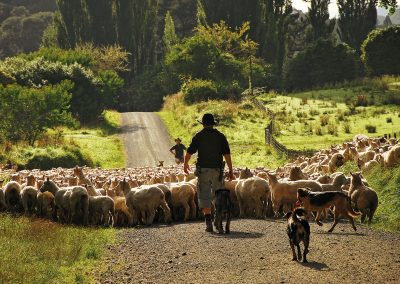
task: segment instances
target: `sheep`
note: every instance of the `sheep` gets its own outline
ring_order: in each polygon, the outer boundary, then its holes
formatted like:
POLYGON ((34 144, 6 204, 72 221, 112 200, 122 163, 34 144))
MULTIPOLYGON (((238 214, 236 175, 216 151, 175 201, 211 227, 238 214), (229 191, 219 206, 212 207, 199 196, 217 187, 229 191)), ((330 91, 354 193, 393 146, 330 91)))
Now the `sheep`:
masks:
POLYGON ((295 181, 297 180, 301 180, 308 179, 302 171, 300 167, 296 166, 292 166, 290 169, 289 176, 289 180, 295 181))
MULTIPOLYGON (((169 209, 179 207, 183 207, 184 211, 184 217, 183 221, 185 222, 191 219, 195 219, 197 207, 195 201, 195 191, 190 184, 186 183, 181 183, 179 184, 171 184, 169 188, 171 195, 171 202, 172 208, 169 209)), ((160 188, 160 186, 157 187, 160 188)))
POLYGON ((332 183, 330 184, 321 184, 322 190, 323 191, 341 191, 341 187, 346 184, 347 184, 347 180, 346 176, 342 173, 340 174, 335 176, 335 177, 332 183))
POLYGON ((400 164, 400 145, 396 144, 396 145, 391 148, 391 149, 383 154, 383 162, 385 167, 392 167, 396 165, 400 164))
POLYGON ((133 222, 133 217, 129 210, 129 209, 126 204, 126 200, 125 197, 118 196, 116 195, 114 190, 106 189, 106 195, 110 197, 114 200, 115 211, 114 222, 114 226, 120 226, 118 227, 127 226, 133 222))
POLYGON ((25 186, 21 191, 21 200, 25 215, 29 216, 33 214, 36 210, 37 200, 37 190, 32 186, 25 186))
POLYGON ((107 196, 89 196, 89 223, 93 225, 100 225, 109 226, 114 224, 115 216, 115 205, 114 201, 111 197, 107 196))
POLYGON ((37 195, 37 206, 38 216, 43 218, 47 218, 49 219, 54 218, 55 210, 55 198, 53 194, 51 192, 47 191, 43 193, 39 191, 37 195))
POLYGON ((7 208, 5 200, 5 195, 3 190, 0 186, 0 211, 6 210, 7 208))
POLYGON ((78 185, 82 185, 86 184, 88 185, 92 185, 91 181, 87 178, 84 176, 83 172, 83 168, 81 167, 76 166, 73 171, 74 175, 78 178, 78 185))
POLYGON ((123 179, 121 186, 126 199, 126 205, 128 206, 129 210, 133 217, 133 222, 129 225, 136 225, 141 218, 146 225, 150 225, 153 221, 155 216, 155 211, 160 205, 163 210, 165 215, 165 222, 170 222, 171 218, 170 208, 168 206, 165 199, 165 196, 162 190, 156 186, 151 186, 131 189, 128 183, 123 179))
POLYGON ((248 213, 252 213, 254 210, 256 218, 261 218, 266 217, 267 208, 268 200, 270 197, 270 191, 269 186, 267 181, 261 178, 257 177, 251 177, 253 178, 241 179, 237 184, 235 190, 238 201, 240 212, 240 217, 244 217, 248 213))
MULTIPOLYGON (((54 194, 55 200, 55 215, 58 220, 62 223, 69 223, 70 221, 70 216, 69 218, 70 212, 70 205, 69 198, 71 194, 71 190, 67 188, 63 188, 56 191, 55 196, 54 194)), ((52 193, 51 191, 46 191, 44 192, 48 192, 52 193)))
POLYGON ((276 175, 268 173, 269 184, 271 192, 271 197, 273 208, 275 213, 274 217, 278 217, 280 208, 283 205, 288 205, 292 206, 296 202, 297 198, 297 188, 310 188, 311 191, 318 192, 322 192, 322 187, 318 182, 310 180, 305 180, 293 181, 289 182, 278 181, 276 175))
POLYGON ((21 188, 19 183, 15 181, 11 181, 6 184, 4 188, 5 202, 7 209, 13 212, 17 212, 21 211, 22 207, 22 202, 20 192, 21 194, 21 188))
POLYGON ((355 204, 356 208, 362 213, 361 218, 362 224, 365 220, 366 216, 368 216, 368 223, 372 223, 373 216, 378 206, 378 197, 376 192, 371 188, 367 186, 362 182, 361 173, 354 173, 350 172, 351 176, 351 182, 348 194, 351 199, 352 203, 355 204))
POLYGON ((80 186, 76 186, 71 189, 71 193, 69 197, 69 207, 70 211, 69 216, 69 223, 72 223, 86 225, 88 224, 88 218, 89 200, 89 196, 87 191, 84 187, 80 186))
POLYGON ((35 186, 36 180, 35 176, 30 174, 31 175, 28 175, 26 179, 26 183, 25 183, 21 185, 21 189, 22 189, 27 186, 33 186, 31 187, 35 186))

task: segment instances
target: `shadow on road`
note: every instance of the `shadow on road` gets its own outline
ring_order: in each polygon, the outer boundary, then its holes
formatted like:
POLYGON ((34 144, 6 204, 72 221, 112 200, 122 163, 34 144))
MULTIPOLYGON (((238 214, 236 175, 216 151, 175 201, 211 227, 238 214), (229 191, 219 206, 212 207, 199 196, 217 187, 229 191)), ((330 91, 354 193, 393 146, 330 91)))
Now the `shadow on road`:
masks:
POLYGON ((131 133, 136 132, 139 130, 144 129, 148 128, 147 127, 136 125, 129 124, 121 127, 121 132, 125 134, 127 133, 131 133))
POLYGON ((328 266, 324 263, 314 262, 316 261, 312 261, 307 263, 300 262, 301 265, 315 270, 322 271, 330 270, 328 266))
POLYGON ((314 232, 314 234, 325 235, 335 235, 352 236, 350 235, 359 236, 365 236, 365 234, 360 232, 328 232, 321 231, 317 232, 314 232))
POLYGON ((223 234, 213 233, 212 236, 219 238, 223 238, 240 239, 248 239, 261 238, 264 234, 256 232, 245 232, 231 231, 230 234, 223 234))

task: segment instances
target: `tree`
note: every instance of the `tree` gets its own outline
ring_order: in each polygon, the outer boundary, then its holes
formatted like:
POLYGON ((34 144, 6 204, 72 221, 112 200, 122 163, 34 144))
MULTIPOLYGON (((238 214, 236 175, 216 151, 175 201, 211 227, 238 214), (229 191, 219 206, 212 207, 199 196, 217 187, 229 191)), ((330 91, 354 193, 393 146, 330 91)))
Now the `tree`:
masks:
POLYGON ((196 0, 196 7, 197 11, 196 15, 197 19, 197 26, 207 26, 207 17, 203 4, 201 0, 196 0))
POLYGON ((87 33, 87 39, 93 43, 98 45, 102 45, 115 44, 116 40, 116 34, 114 21, 113 16, 113 12, 112 1, 108 0, 85 0, 85 5, 87 9, 88 17, 88 21, 89 25, 87 33))
POLYGON ((383 27, 387 28, 388 27, 393 25, 391 20, 389 16, 390 15, 387 15, 384 20, 383 25, 383 27))
POLYGON ((400 26, 392 26, 385 29, 374 30, 369 34, 367 39, 364 42, 362 46, 362 59, 368 70, 372 75, 382 75, 387 74, 396 75, 400 75, 400 54, 399 50, 400 42, 400 26))
POLYGON ((377 20, 377 9, 376 11, 377 0, 339 0, 337 1, 339 12, 339 17, 338 21, 339 31, 339 36, 341 40, 349 45, 353 48, 360 54, 361 43, 365 40, 370 31, 371 31, 375 28, 377 20))
POLYGON ((335 24, 335 20, 330 20, 329 15, 328 6, 331 0, 311 0, 310 3, 310 8, 309 6, 307 17, 311 26, 311 41, 315 41, 321 38, 329 39, 333 31, 335 24))
POLYGON ((27 142, 31 145, 48 129, 66 125, 70 126, 74 123, 69 108, 71 97, 70 91, 74 85, 70 82, 66 81, 58 85, 44 87, 39 89, 35 88, 27 88, 16 85, 10 85, 6 87, 0 86, 0 128, 6 138, 11 141, 18 141, 22 140, 27 142), (16 122, 18 122, 18 127, 14 127, 16 122))
POLYGON ((171 47, 175 44, 178 43, 179 40, 177 36, 175 31, 175 27, 173 19, 169 11, 168 11, 165 17, 165 22, 163 39, 164 45, 166 52, 170 51, 171 47))

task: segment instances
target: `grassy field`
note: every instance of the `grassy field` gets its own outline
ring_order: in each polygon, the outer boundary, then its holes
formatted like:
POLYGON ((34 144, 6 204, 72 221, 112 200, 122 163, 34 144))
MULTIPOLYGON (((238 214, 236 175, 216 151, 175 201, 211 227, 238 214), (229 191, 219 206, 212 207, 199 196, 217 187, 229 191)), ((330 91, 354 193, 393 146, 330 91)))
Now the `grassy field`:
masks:
POLYGON ((63 130, 63 134, 66 140, 66 143, 70 143, 78 145, 84 154, 88 155, 93 161, 95 165, 104 168, 117 168, 125 166, 125 159, 122 142, 118 135, 121 122, 120 114, 115 111, 106 111, 103 117, 103 121, 97 124, 84 126, 76 130, 69 130, 67 129, 63 130))
POLYGON ((172 137, 180 137, 185 145, 189 144, 192 137, 197 131, 201 130, 202 126, 196 120, 200 120, 203 113, 210 112, 217 115, 220 120, 220 126, 217 128, 226 135, 231 147, 233 162, 234 166, 246 166, 250 167, 263 166, 273 168, 278 166, 284 163, 284 158, 279 156, 274 150, 264 144, 264 129, 268 122, 268 118, 261 113, 255 110, 253 105, 246 101, 238 104, 225 101, 210 101, 193 105, 185 105, 182 100, 182 94, 178 94, 166 99, 163 110, 159 114, 166 125, 169 132, 172 137))
POLYGON ((1 253, 0 262, 0 283, 94 283, 93 272, 103 269, 99 264, 106 245, 115 242, 115 229, 100 229, 69 227, 46 221, 21 217, 12 217, 3 213, 0 217, 0 249, 1 253))
POLYGON ((383 78, 358 81, 332 89, 326 89, 296 93, 291 93, 286 95, 271 93, 262 95, 258 98, 264 102, 266 106, 276 114, 276 135, 278 140, 290 149, 320 149, 352 139, 354 135, 362 133, 372 136, 378 136, 400 132, 400 89, 395 81, 400 81, 399 77, 385 77, 383 78))

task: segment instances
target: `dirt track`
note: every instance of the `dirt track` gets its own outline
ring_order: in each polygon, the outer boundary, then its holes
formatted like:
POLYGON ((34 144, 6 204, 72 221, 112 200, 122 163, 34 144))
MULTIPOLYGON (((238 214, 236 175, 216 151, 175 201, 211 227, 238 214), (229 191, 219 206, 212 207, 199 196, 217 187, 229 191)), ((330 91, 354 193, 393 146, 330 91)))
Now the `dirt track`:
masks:
POLYGON ((164 161, 164 165, 169 165, 174 163, 174 156, 168 151, 173 144, 165 127, 165 126, 158 115, 154 113, 144 112, 129 112, 127 113, 122 113, 122 136, 127 159, 127 167, 157 166, 158 161, 164 161))
POLYGON ((124 229, 119 232, 121 243, 109 248, 106 270, 99 278, 101 283, 302 283, 400 283, 400 235, 380 232, 359 226, 356 234, 347 223, 339 223, 333 233, 325 233, 329 226, 318 227, 315 223, 311 223, 312 230, 310 250, 307 264, 291 261, 291 253, 283 220, 242 220, 233 220, 231 228, 232 235, 209 234, 204 232, 204 224, 200 222, 174 224, 171 226, 157 225, 135 229, 124 229))

